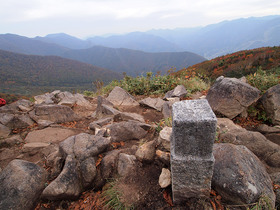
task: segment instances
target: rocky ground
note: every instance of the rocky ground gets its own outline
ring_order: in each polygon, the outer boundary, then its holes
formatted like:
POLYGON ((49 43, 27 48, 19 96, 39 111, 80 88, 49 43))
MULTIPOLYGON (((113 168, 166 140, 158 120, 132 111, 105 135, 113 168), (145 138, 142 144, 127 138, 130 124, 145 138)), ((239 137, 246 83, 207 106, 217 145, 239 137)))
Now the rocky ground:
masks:
MULTIPOLYGON (((246 129, 234 123, 238 116, 247 119, 246 108, 257 101, 264 100, 259 91, 251 88, 245 83, 229 79, 219 78, 216 90, 214 85, 209 91, 207 98, 212 108, 218 116, 225 118, 218 118, 217 131, 214 148, 215 163, 212 184, 212 190, 208 198, 202 199, 189 199, 181 205, 173 204, 172 197, 170 170, 170 137, 172 130, 166 118, 171 117, 171 108, 173 103, 185 99, 186 91, 183 87, 178 87, 163 98, 132 97, 120 88, 116 88, 107 96, 92 98, 86 98, 81 95, 58 91, 35 97, 35 104, 25 100, 21 100, 9 105, 0 108, 0 167, 2 171, 0 175, 0 209, 6 208, 19 209, 99 209, 110 208, 105 204, 109 202, 107 193, 118 195, 120 201, 115 204, 123 203, 127 208, 146 209, 223 209, 227 208, 234 209, 252 207, 257 204, 262 205, 264 194, 272 208, 279 203, 278 188, 280 181, 280 128, 276 126, 269 126, 260 123, 246 124, 246 129)), ((277 91, 267 98, 277 98, 274 108, 279 110, 279 85, 277 91)), ((198 99, 205 98, 202 93, 197 93, 187 99, 198 99)), ((278 115, 269 111, 273 117, 273 123, 277 125, 279 121, 278 115)))

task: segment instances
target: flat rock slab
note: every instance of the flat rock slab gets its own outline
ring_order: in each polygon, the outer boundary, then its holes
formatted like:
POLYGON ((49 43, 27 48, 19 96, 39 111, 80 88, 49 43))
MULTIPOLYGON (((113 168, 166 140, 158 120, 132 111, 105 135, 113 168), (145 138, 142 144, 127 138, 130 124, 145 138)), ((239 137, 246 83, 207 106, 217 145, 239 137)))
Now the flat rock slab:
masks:
POLYGON ((149 98, 146 98, 140 101, 139 103, 144 106, 148 106, 149 107, 157 110, 158 111, 162 111, 162 108, 165 102, 165 101, 160 98, 153 98, 147 97, 149 98))
POLYGON ((64 140, 69 137, 77 134, 81 132, 77 131, 75 131, 70 129, 62 128, 57 128, 49 127, 41 130, 37 130, 29 133, 26 138, 25 141, 28 143, 40 142, 43 143, 58 143, 64 140))
POLYGON ((107 96, 107 100, 113 104, 115 106, 138 106, 139 104, 134 98, 133 96, 128 93, 123 89, 117 86, 110 92, 110 93, 108 97, 107 96))

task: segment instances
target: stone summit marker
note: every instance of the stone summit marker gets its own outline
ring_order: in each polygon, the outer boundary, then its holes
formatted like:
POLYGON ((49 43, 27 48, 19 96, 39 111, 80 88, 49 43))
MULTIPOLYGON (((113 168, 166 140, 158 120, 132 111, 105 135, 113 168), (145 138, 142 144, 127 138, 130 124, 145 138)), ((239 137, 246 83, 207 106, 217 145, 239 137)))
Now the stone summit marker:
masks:
POLYGON ((188 198, 195 197, 193 198, 209 197, 211 188, 211 181, 213 173, 214 162, 213 147, 216 131, 217 119, 206 99, 194 100, 182 101, 174 103, 172 107, 173 118, 172 122, 173 130, 171 140, 171 165, 172 185, 173 199, 174 203, 182 203, 188 198))

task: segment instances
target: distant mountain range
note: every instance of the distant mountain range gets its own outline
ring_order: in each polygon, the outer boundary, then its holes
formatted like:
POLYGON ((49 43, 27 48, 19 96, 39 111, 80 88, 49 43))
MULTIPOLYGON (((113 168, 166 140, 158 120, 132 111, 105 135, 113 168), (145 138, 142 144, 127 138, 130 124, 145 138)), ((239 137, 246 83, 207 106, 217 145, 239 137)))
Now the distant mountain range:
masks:
POLYGON ((51 91, 56 89, 76 91, 77 90, 84 90, 86 89, 91 90, 94 88, 92 82, 97 80, 102 81, 106 84, 114 79, 119 79, 123 77, 119 74, 112 71, 76 61, 55 56, 44 56, 24 55, 0 50, 0 92, 5 93, 15 93, 25 95, 30 95, 45 92, 49 90, 51 91))
POLYGON ((154 72, 154 73, 160 71, 164 73, 172 67, 180 69, 196 64, 205 60, 205 58, 196 54, 188 52, 169 52, 151 53, 127 49, 121 48, 111 48, 100 46, 94 46, 83 50, 82 44, 87 42, 64 34, 46 36, 45 38, 29 38, 12 34, 5 34, 0 36, 0 49, 13 52, 31 55, 53 55, 76 60, 96 66, 112 70, 113 71, 121 73, 125 72, 129 75, 133 76, 137 76, 149 71, 154 72))
POLYGON ((275 16, 255 17, 238 19, 230 21, 225 21, 203 27, 191 28, 180 28, 171 30, 169 29, 153 30, 145 32, 137 32, 121 35, 115 35, 107 37, 93 37, 83 40, 64 34, 52 34, 45 37, 36 37, 35 39, 50 43, 54 43, 72 49, 84 49, 99 45, 112 48, 124 48, 149 52, 176 52, 189 51, 200 55, 209 59, 211 58, 242 50, 251 49, 268 46, 280 46, 280 16, 275 16))

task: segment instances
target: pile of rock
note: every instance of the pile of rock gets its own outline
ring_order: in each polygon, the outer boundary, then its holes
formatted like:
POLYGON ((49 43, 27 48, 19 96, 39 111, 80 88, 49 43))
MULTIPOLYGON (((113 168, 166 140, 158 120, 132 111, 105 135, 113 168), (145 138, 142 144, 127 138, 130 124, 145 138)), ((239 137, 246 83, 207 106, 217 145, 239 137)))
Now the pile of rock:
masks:
MULTIPOLYGON (((162 172, 159 177, 159 187, 167 188, 174 182, 170 168, 170 151, 175 148, 170 147, 171 137, 176 131, 170 127, 164 127, 159 134, 155 134, 155 125, 147 123, 144 116, 137 113, 119 111, 129 107, 152 109, 156 112, 162 112, 162 116, 167 117, 172 116, 172 105, 184 98, 187 92, 183 86, 178 86, 173 91, 166 93, 165 98, 146 98, 138 102, 136 99, 118 86, 105 98, 98 96, 95 105, 88 101, 82 95, 56 91, 35 97, 35 103, 25 100, 21 100, 17 102, 0 108, 0 135, 1 139, 0 162, 4 167, 0 175, 0 208, 23 209, 33 209, 40 197, 47 200, 77 199, 83 191, 90 188, 99 189, 104 185, 107 179, 117 176, 122 177, 128 177, 144 165, 152 165, 159 162, 162 167, 162 172), (74 111, 75 106, 94 107, 95 111, 86 119, 90 121, 88 129, 84 130, 64 127, 58 124, 84 119, 74 111), (12 131, 23 129, 21 135, 13 135, 12 131), (24 144, 12 152, 12 147, 16 144, 24 144), (9 161, 18 158, 32 161, 36 164, 22 160, 9 161), (115 145, 129 145, 115 149, 115 145), (48 173, 38 165, 48 168, 48 173), (27 131, 23 131, 28 127, 34 127, 27 131), (52 180, 49 184, 45 184, 48 180, 52 180), (18 176, 26 178, 20 180, 18 176)), ((275 197, 271 179, 268 173, 273 173, 272 179, 277 183, 277 172, 280 172, 280 146, 279 140, 280 128, 262 125, 255 131, 249 131, 234 124, 230 119, 241 114, 245 117, 247 108, 254 103, 262 103, 273 123, 279 124, 279 91, 280 85, 274 87, 261 97, 259 91, 245 83, 235 79, 220 77, 211 88, 206 98, 214 112, 228 118, 217 118, 217 137, 225 143, 214 144, 213 153, 215 158, 212 181, 208 180, 212 187, 221 195, 225 202, 236 204, 247 204, 255 202, 264 194, 271 200, 271 206, 275 206, 275 197)), ((202 161, 194 144, 192 151, 196 156, 197 160, 202 161)), ((202 132, 190 140, 198 138, 204 139, 202 132)), ((176 145, 182 150, 189 150, 183 145, 176 145)), ((187 131, 182 131, 181 139, 184 139, 187 131)), ((192 121, 191 110, 188 115, 192 121)), ((184 125, 178 131, 186 129, 184 125)), ((187 156, 188 161, 193 157, 187 156)), ((192 129, 199 129, 200 125, 192 129)))

